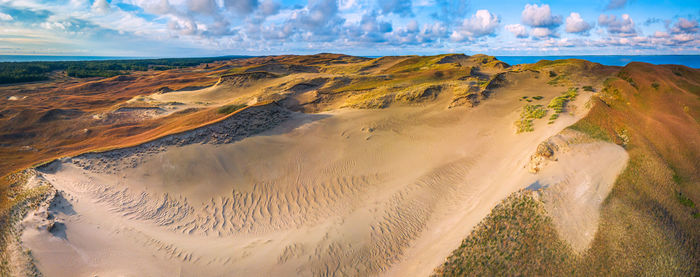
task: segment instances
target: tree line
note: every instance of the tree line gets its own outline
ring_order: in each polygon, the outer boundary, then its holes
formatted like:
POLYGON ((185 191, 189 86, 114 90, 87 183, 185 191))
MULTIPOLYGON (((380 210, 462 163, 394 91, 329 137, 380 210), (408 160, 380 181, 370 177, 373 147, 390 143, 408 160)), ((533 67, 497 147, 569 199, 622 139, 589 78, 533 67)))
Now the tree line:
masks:
POLYGON ((191 58, 138 59, 132 60, 77 61, 43 61, 21 62, 0 62, 0 84, 6 84, 26 82, 48 80, 50 72, 60 70, 65 71, 68 76, 77 78, 98 77, 110 77, 127 74, 132 71, 163 70, 186 67, 196 66, 203 63, 208 63, 216 61, 243 58, 242 56, 225 56, 223 57, 191 58))

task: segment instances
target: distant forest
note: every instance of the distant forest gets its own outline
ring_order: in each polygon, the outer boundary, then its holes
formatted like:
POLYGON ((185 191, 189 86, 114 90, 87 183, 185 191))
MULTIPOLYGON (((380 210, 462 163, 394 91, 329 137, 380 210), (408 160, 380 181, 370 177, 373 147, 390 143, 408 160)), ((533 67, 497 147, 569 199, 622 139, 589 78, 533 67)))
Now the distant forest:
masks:
POLYGON ((109 77, 127 74, 131 71, 161 70, 165 70, 184 67, 196 66, 203 63, 240 58, 245 58, 242 56, 225 56, 224 57, 192 58, 141 59, 135 60, 115 60, 93 61, 57 61, 45 62, 41 61, 29 62, 0 62, 0 84, 5 84, 26 82, 48 80, 50 72, 58 70, 65 70, 66 74, 71 77, 83 78, 90 77, 109 77))

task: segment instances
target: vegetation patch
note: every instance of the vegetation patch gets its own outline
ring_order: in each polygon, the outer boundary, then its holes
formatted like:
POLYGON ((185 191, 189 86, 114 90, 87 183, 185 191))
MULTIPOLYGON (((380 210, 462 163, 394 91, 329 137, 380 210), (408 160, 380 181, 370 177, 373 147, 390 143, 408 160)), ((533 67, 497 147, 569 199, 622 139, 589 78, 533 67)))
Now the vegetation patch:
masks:
POLYGON ((547 82, 547 84, 555 86, 558 85, 566 85, 564 84, 568 83, 568 78, 566 75, 562 74, 557 76, 551 80, 547 82))
POLYGON ((517 129, 517 133, 528 132, 534 131, 533 122, 534 119, 538 119, 542 118, 547 114, 547 110, 541 105, 532 105, 528 104, 524 106, 520 116, 520 119, 517 121, 515 123, 517 129))
POLYGON ((564 276, 572 274, 572 265, 576 259, 572 249, 558 237, 557 232, 551 219, 546 213, 543 203, 532 196, 532 192, 516 192, 497 205, 485 219, 480 222, 462 243, 447 259, 444 264, 435 270, 434 276, 564 276))
POLYGON ((559 114, 563 112, 566 106, 569 102, 574 100, 578 94, 578 88, 570 88, 561 95, 556 97, 549 102, 548 107, 554 110, 554 113, 550 116, 549 120, 549 124, 553 123, 559 116, 559 114))
MULTIPOLYGON (((15 273, 12 268, 11 259, 17 261, 17 257, 10 258, 10 255, 25 255, 31 258, 31 253, 27 252, 17 253, 13 253, 12 248, 17 249, 19 242, 19 231, 17 226, 28 211, 35 208, 54 191, 49 185, 42 185, 32 188, 26 188, 25 184, 31 176, 30 171, 20 171, 0 178, 0 213, 0 276, 11 276, 15 273)), ((27 264, 29 273, 40 275, 34 264, 27 264)))
POLYGON ((638 86, 634 80, 631 76, 630 73, 625 70, 620 70, 622 71, 618 72, 617 77, 618 77, 628 82, 633 87, 638 89, 638 86))
POLYGON ((225 105, 218 108, 217 111, 220 114, 229 114, 241 109, 247 106, 246 104, 232 104, 230 105, 225 105))
POLYGON ((693 208, 695 207, 695 203, 689 198, 687 196, 680 192, 678 192, 676 196, 677 196, 677 200, 684 206, 688 207, 693 208))

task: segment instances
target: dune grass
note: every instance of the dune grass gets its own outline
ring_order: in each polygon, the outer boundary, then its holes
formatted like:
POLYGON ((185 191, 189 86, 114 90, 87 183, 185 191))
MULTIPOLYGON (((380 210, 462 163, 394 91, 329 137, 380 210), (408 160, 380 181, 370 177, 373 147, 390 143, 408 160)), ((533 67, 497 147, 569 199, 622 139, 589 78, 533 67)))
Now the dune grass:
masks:
POLYGON ((514 123, 517 129, 517 133, 530 132, 534 131, 533 120, 542 118, 547 115, 547 110, 541 105, 534 105, 526 104, 523 109, 520 115, 520 119, 514 123))
POLYGON ((578 88, 570 88, 561 95, 556 97, 551 100, 547 107, 553 109, 554 113, 550 116, 548 124, 552 124, 559 116, 559 114, 563 112, 567 104, 575 99, 578 94, 578 88))
MULTIPOLYGON (((16 226, 30 209, 35 208, 38 204, 49 196, 51 189, 48 185, 43 185, 28 189, 23 186, 31 176, 28 171, 20 171, 0 178, 0 188, 4 188, 1 192, 0 197, 0 276, 12 276, 12 270, 11 257, 10 244, 18 244, 19 236, 16 226)), ((30 264, 32 272, 39 273, 34 265, 30 264)))
POLYGON ((560 239, 550 217, 546 213, 543 203, 532 196, 530 192, 518 192, 511 195, 496 206, 488 216, 481 222, 452 254, 447 258, 446 262, 435 270, 434 276, 566 276, 572 273, 576 257, 570 247, 560 239))
POLYGON ((247 106, 246 104, 229 104, 231 105, 226 105, 222 106, 217 109, 217 113, 222 114, 229 114, 241 109, 247 106))

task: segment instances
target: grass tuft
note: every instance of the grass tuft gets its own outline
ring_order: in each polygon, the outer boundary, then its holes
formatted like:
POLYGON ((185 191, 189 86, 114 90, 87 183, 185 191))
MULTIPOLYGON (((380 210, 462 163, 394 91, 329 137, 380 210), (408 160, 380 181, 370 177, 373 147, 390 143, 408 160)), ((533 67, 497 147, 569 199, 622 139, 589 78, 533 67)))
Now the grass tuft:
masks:
POLYGON ((517 133, 530 132, 534 131, 533 122, 534 119, 538 119, 542 118, 547 114, 547 110, 541 105, 534 105, 526 104, 523 108, 519 120, 515 122, 515 124, 517 129, 517 133))

